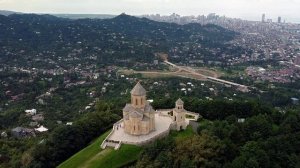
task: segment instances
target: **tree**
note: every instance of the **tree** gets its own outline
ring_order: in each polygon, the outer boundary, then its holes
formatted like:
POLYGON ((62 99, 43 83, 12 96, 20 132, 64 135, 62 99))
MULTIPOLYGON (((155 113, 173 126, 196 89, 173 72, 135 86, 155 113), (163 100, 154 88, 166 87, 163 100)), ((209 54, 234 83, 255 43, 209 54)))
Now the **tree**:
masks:
POLYGON ((181 140, 176 143, 176 147, 173 153, 175 165, 181 165, 181 163, 183 163, 187 160, 191 160, 195 167, 218 167, 221 165, 217 162, 220 160, 219 156, 222 151, 223 147, 220 140, 207 134, 200 134, 202 135, 197 135, 187 138, 181 140))
POLYGON ((249 141, 242 147, 240 156, 233 160, 232 165, 232 167, 236 168, 245 167, 251 168, 265 167, 270 167, 270 161, 268 156, 266 153, 257 142, 253 141, 249 141))
POLYGON ((81 119, 70 126, 61 126, 56 128, 51 135, 44 144, 37 145, 33 151, 32 155, 34 159, 31 163, 31 167, 41 167, 45 168, 50 167, 54 167, 74 154, 87 145, 91 140, 108 130, 112 125, 118 118, 115 114, 111 114, 110 111, 98 112, 89 113, 89 114, 81 119))
POLYGON ((268 116, 260 114, 256 116, 254 116, 246 120, 243 126, 244 131, 243 132, 247 139, 256 140, 260 138, 265 138, 269 136, 272 132, 272 125, 268 117, 268 116))

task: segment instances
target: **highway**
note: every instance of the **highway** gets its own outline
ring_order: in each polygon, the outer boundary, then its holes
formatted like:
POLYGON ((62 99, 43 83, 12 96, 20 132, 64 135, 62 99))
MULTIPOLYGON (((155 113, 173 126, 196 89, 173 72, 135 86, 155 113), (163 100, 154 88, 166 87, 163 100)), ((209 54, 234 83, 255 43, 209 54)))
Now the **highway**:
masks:
POLYGON ((246 89, 249 87, 247 86, 236 83, 220 79, 217 78, 204 75, 197 72, 192 68, 190 67, 184 67, 178 66, 168 61, 163 61, 167 64, 180 70, 189 72, 190 73, 193 75, 197 75, 214 82, 217 82, 229 85, 235 86, 240 88, 244 88, 246 89))

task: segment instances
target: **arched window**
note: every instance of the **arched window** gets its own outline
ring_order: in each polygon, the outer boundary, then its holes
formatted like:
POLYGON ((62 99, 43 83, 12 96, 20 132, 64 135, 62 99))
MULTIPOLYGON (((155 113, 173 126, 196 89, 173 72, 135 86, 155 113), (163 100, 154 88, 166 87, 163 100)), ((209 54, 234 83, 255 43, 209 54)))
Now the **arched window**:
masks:
POLYGON ((138 99, 136 97, 136 105, 138 105, 138 99))
POLYGON ((176 120, 176 115, 175 117, 175 122, 176 120))
POLYGON ((141 105, 143 105, 143 98, 141 98, 141 105))

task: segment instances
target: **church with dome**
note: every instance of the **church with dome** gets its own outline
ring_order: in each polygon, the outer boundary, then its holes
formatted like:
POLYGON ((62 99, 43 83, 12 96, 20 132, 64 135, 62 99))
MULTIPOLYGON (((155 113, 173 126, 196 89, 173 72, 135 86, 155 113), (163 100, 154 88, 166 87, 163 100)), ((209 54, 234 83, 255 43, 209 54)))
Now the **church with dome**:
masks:
POLYGON ((131 103, 126 104, 124 108, 123 108, 124 130, 127 133, 133 135, 144 135, 149 133, 150 132, 155 130, 155 111, 147 100, 146 97, 146 90, 140 85, 139 81, 131 91, 131 103))
POLYGON ((130 103, 127 103, 123 109, 123 118, 114 124, 111 132, 110 133, 101 144, 101 148, 112 147, 116 150, 120 148, 121 144, 125 144, 142 145, 149 143, 157 139, 168 135, 171 130, 181 130, 185 129, 191 120, 195 121, 199 118, 199 114, 188 111, 184 109, 184 102, 179 98, 175 103, 175 107, 171 109, 160 109, 154 110, 149 101, 147 102, 146 91, 143 87, 139 81, 133 88, 130 93, 131 95, 131 99, 130 103), (187 115, 190 118, 186 118, 187 115))

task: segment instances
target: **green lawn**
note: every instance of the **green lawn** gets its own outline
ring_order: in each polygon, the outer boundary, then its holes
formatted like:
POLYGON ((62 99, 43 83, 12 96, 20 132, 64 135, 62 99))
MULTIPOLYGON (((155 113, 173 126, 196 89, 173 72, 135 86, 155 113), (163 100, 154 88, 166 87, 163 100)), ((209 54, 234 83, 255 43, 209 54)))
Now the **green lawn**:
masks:
POLYGON ((171 131, 171 134, 170 135, 176 139, 180 139, 189 137, 195 134, 193 131, 192 127, 191 126, 187 126, 186 130, 176 131, 171 131))
POLYGON ((140 147, 133 145, 129 145, 123 144, 119 150, 115 150, 111 148, 105 149, 102 154, 99 153, 100 156, 98 156, 95 158, 90 160, 86 166, 86 167, 91 168, 114 168, 123 166, 135 161, 138 157, 142 149, 142 147, 140 147))
POLYGON ((108 131, 102 135, 91 144, 87 147, 83 149, 64 162, 57 167, 60 168, 103 168, 101 167, 107 168, 120 167, 136 160, 140 153, 142 149, 142 148, 137 146, 131 145, 125 145, 123 144, 119 150, 115 150, 111 148, 108 148, 104 150, 101 149, 100 146, 102 142, 105 138, 110 132, 112 130, 108 131))

